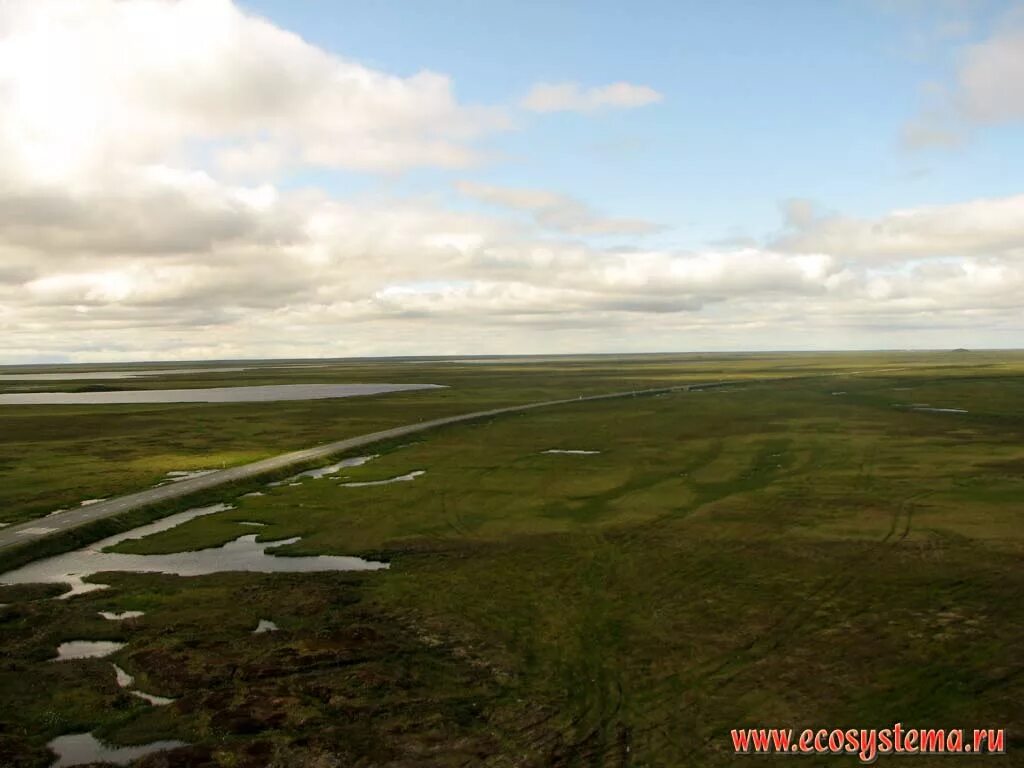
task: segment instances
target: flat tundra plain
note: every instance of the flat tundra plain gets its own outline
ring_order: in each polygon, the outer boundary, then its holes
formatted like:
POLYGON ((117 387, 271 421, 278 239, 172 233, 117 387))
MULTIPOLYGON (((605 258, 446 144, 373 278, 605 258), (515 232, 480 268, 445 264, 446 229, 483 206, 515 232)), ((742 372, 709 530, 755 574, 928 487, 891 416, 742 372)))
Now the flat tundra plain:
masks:
MULTIPOLYGON (((59 601, 57 586, 0 586, 0 765, 47 766, 55 759, 46 745, 61 735, 90 733, 110 746, 182 741, 139 765, 279 766, 717 766, 737 763, 728 730, 738 727, 1007 727, 1007 754, 976 758, 992 766, 1017 765, 1024 714, 1024 523, 1024 354, 1012 352, 572 356, 531 360, 326 361, 317 367, 206 369, 104 382, 0 379, 0 392, 70 391, 94 386, 163 389, 277 384, 430 383, 446 388, 309 402, 0 406, 0 523, 45 520, 46 513, 167 483, 169 473, 221 469, 360 434, 477 410, 620 391, 729 379, 730 387, 573 403, 443 427, 360 451, 375 458, 254 488, 222 490, 228 508, 115 546, 114 552, 148 556, 220 547, 246 536, 289 543, 268 550, 279 556, 340 555, 387 561, 389 568, 366 572, 161 574, 109 573, 87 577, 110 587, 59 601), (121 643, 110 656, 54 662, 58 646, 75 640, 121 643), (142 690, 172 703, 155 705, 119 685, 115 664, 142 690)), ((914 765, 947 765, 949 757, 921 755, 914 765)), ((837 757, 814 762, 844 766, 857 758, 837 757)))

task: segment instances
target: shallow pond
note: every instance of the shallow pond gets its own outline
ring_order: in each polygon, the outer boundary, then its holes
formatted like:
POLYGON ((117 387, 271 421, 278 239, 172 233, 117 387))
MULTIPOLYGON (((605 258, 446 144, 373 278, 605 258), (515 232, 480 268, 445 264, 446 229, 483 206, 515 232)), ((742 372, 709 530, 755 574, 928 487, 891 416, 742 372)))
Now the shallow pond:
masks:
POLYGON ((175 700, 172 698, 163 697, 135 690, 128 691, 131 695, 143 700, 154 706, 165 706, 173 703, 175 700))
MULTIPOLYGON (((359 467, 376 458, 375 454, 348 458, 333 464, 308 470, 282 480, 268 483, 269 487, 276 487, 284 485, 297 485, 304 478, 320 479, 338 473, 341 469, 359 467)), ((257 492, 249 495, 264 495, 257 492)))
POLYGON ((113 664, 113 668, 115 672, 116 683, 121 688, 128 688, 134 684, 134 677, 117 665, 113 664))
POLYGON ((58 758, 50 768, 60 768, 97 763, 111 763, 117 765, 127 765, 133 761, 152 753, 187 745, 185 742, 169 740, 153 742, 149 744, 124 747, 116 747, 105 744, 97 739, 90 733, 61 735, 48 743, 47 747, 57 754, 58 758))
POLYGON ((53 660, 58 661, 93 658, 100 658, 111 654, 125 647, 125 643, 109 641, 68 641, 60 644, 57 649, 57 657, 53 660))
POLYGON ((260 619, 256 628, 253 630, 253 634, 260 634, 278 631, 279 629, 275 622, 264 619, 260 619))
POLYGON ((113 621, 118 621, 140 617, 144 615, 144 611, 134 611, 130 610, 119 613, 104 611, 100 611, 99 614, 102 618, 113 621))
POLYGON ((123 554, 104 550, 126 540, 139 538, 172 528, 197 517, 231 509, 230 505, 218 504, 172 515, 154 523, 113 536, 81 549, 32 562, 20 568, 0 575, 0 584, 59 583, 70 585, 71 590, 63 594, 62 598, 106 588, 103 584, 85 582, 85 578, 97 573, 114 571, 144 573, 151 572, 187 576, 195 576, 221 572, 242 571, 266 573, 377 570, 389 568, 387 563, 346 556, 279 557, 267 553, 268 549, 296 542, 298 537, 276 541, 256 542, 257 534, 244 535, 219 547, 195 551, 154 555, 123 554))
MULTIPOLYGON (((154 706, 165 706, 174 702, 174 699, 155 695, 136 690, 127 690, 129 694, 145 701, 154 706)), ((115 674, 116 682, 119 687, 123 689, 129 689, 134 686, 135 678, 116 664, 112 664, 115 674)))
POLYGON ((339 484, 345 487, 367 487, 385 485, 394 483, 411 481, 420 476, 425 474, 425 470, 416 470, 406 474, 387 479, 375 481, 347 482, 339 484))
POLYGON ((110 391, 98 392, 56 392, 0 394, 0 405, 47 405, 187 403, 264 402, 329 399, 439 388, 439 385, 427 384, 300 384, 184 389, 110 391))
POLYGON ((570 449, 549 449, 542 452, 546 454, 583 455, 596 455, 600 453, 600 451, 594 450, 570 449))

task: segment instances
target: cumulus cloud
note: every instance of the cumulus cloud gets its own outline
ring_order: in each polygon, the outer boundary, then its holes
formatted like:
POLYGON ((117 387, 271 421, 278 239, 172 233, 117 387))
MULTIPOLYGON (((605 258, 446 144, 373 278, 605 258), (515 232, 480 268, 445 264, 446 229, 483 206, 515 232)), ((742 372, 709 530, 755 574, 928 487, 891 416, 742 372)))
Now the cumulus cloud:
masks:
POLYGON ((777 249, 792 252, 819 252, 862 259, 879 260, 1020 253, 1024 251, 1024 194, 1004 198, 982 199, 955 204, 897 210, 875 219, 820 214, 806 201, 791 201, 786 207, 787 230, 774 244, 777 249))
MULTIPOLYGON (((164 252, 66 254, 0 286, 0 357, 73 349, 77 358, 335 354, 602 349, 614 338, 624 348, 747 346, 805 346, 827 330, 848 338, 855 328, 874 339, 880 322, 892 328, 951 322, 959 327, 1012 327, 1024 285, 1024 263, 1002 247, 956 259, 888 263, 863 255, 871 250, 863 243, 846 253, 809 243, 797 248, 721 248, 697 251, 619 249, 548 239, 492 216, 460 214, 423 201, 337 201, 325 196, 295 199, 280 193, 261 213, 271 221, 288 221, 289 241, 270 244, 256 232, 210 241, 204 254, 164 252)), ((805 204, 791 203, 792 221, 811 231, 829 219, 805 204)), ((989 241, 974 239, 974 247, 989 248, 989 241)))
POLYGON ((573 198, 548 191, 491 185, 462 180, 457 186, 458 191, 466 196, 500 207, 530 214, 538 225, 547 230, 580 236, 625 235, 641 235, 653 233, 662 229, 659 225, 644 220, 609 217, 601 214, 586 204, 573 198))
POLYGON ((958 104, 969 118, 978 122, 999 122, 1024 118, 1024 13, 1017 13, 990 38, 967 49, 958 74, 958 104))
POLYGON ((0 236, 6 244, 38 249, 49 262, 68 254, 113 254, 174 253, 198 255, 209 251, 215 244, 237 240, 267 244, 285 244, 297 237, 295 219, 275 204, 277 193, 273 186, 246 187, 222 185, 202 171, 183 171, 158 165, 111 175, 106 185, 80 190, 49 185, 28 185, 0 187, 0 236))
POLYGON ((207 144, 219 146, 221 164, 231 169, 266 170, 284 163, 383 171, 419 166, 466 167, 479 159, 471 140, 507 124, 501 111, 458 104, 448 77, 427 70, 404 78, 374 70, 314 47, 295 35, 242 10, 228 0, 135 0, 17 0, 0 5, 0 28, 5 36, 0 57, 0 163, 5 171, 41 181, 72 182, 105 169, 111 161, 150 163, 207 144))
POLYGON ((660 102, 664 99, 661 93, 648 86, 619 82, 603 86, 585 88, 574 82, 540 83, 535 85, 522 100, 521 106, 530 111, 543 113, 564 111, 591 112, 604 109, 626 109, 640 107, 660 102))
POLYGON ((1024 13, 1019 9, 1005 16, 988 37, 960 50, 954 80, 946 87, 929 84, 925 90, 933 104, 907 122, 903 129, 902 144, 910 149, 956 148, 964 142, 973 127, 1024 120, 1024 13))

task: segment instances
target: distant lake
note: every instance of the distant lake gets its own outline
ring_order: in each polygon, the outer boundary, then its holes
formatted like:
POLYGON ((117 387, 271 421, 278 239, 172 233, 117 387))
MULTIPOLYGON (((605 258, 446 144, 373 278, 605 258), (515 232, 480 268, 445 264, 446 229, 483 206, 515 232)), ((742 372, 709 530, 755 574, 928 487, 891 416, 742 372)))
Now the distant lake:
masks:
POLYGON ((323 364, 290 364, 284 365, 236 366, 227 367, 208 366, 200 368, 178 368, 107 370, 51 372, 10 372, 0 373, 0 381, 63 381, 86 380, 114 380, 156 376, 202 374, 217 374, 235 372, 286 369, 317 368, 327 367, 323 364))
POLYGON ((150 376, 238 372, 252 369, 245 367, 208 367, 206 368, 148 369, 141 369, 121 371, 95 371, 43 373, 0 373, 0 381, 54 381, 77 380, 108 380, 127 379, 150 376))
POLYGON ((377 384, 300 384, 186 389, 164 389, 92 392, 57 392, 0 394, 0 405, 62 405, 186 403, 225 403, 291 401, 341 398, 386 393, 441 388, 438 384, 399 384, 381 383, 377 384))

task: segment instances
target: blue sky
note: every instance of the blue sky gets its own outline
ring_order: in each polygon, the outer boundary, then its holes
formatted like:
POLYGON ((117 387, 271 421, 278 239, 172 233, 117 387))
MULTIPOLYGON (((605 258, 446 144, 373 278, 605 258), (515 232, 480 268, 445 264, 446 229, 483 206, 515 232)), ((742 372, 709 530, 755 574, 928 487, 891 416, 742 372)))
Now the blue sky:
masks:
MULTIPOLYGON (((450 75, 459 100, 479 104, 507 103, 523 96, 536 81, 578 81, 592 86, 619 80, 650 85, 664 95, 664 102, 646 108, 591 116, 568 113, 518 116, 520 129, 492 136, 485 144, 499 159, 470 173, 411 170, 395 178, 320 179, 345 191, 383 186, 406 194, 446 194, 445 182, 457 178, 555 190, 584 200, 611 214, 650 218, 672 229, 655 240, 689 248, 736 236, 760 238, 781 227, 780 201, 798 196, 851 215, 876 216, 894 208, 955 202, 967 198, 1013 194, 1024 176, 1024 138, 1019 129, 985 128, 981 137, 953 151, 906 148, 901 141, 903 126, 927 103, 929 84, 949 82, 962 46, 985 38, 1012 7, 1012 3, 872 2, 866 0, 759 2, 551 2, 479 3, 462 1, 325 4, 275 1, 247 2, 245 6, 328 50, 385 71, 408 76, 425 69, 450 75)), ((451 195, 451 204, 467 204, 451 195)))

